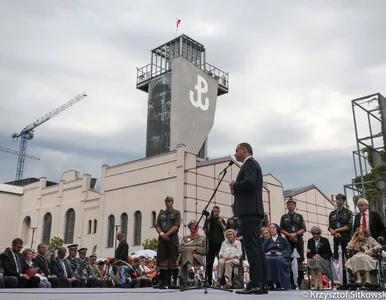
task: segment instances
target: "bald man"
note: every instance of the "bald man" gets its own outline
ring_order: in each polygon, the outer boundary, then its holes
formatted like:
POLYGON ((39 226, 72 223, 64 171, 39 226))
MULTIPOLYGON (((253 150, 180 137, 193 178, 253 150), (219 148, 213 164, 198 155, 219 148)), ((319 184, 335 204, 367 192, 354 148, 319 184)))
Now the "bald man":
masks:
POLYGON ((357 203, 358 208, 360 212, 355 216, 354 223, 354 227, 353 229, 355 233, 356 228, 361 227, 366 228, 369 232, 372 237, 376 240, 380 237, 385 238, 386 230, 383 222, 381 217, 379 213, 375 211, 369 210, 369 202, 364 198, 360 198, 357 203))

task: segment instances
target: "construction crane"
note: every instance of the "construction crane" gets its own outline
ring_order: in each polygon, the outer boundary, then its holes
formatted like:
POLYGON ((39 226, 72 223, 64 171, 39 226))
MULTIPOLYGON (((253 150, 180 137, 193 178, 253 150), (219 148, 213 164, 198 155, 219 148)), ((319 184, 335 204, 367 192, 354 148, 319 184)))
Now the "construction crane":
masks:
POLYGON ((69 101, 58 108, 48 113, 34 122, 24 128, 18 133, 12 134, 13 141, 17 141, 19 138, 21 139, 20 144, 20 148, 18 156, 18 160, 15 180, 17 181, 23 179, 24 164, 26 153, 27 141, 33 139, 34 135, 34 129, 49 120, 62 112, 73 105, 85 98, 87 96, 85 93, 77 96, 69 101))
MULTIPOLYGON (((6 147, 0 146, 0 151, 2 151, 13 154, 17 155, 20 153, 17 151, 6 147)), ((40 158, 36 156, 32 155, 26 153, 25 156, 27 158, 35 159, 36 160, 40 160, 40 158)))

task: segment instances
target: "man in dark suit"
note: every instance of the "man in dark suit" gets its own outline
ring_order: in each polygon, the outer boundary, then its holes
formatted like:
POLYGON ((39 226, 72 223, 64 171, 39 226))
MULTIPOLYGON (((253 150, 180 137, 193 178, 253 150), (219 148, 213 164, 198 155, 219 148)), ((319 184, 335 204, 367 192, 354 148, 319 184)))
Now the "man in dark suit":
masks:
POLYGON ((16 288, 18 285, 18 280, 16 276, 4 276, 4 270, 2 266, 1 259, 0 261, 0 288, 16 288))
POLYGON ((239 217, 241 225, 241 231, 243 235, 244 244, 250 267, 250 282, 246 288, 241 291, 236 291, 236 293, 243 294, 259 294, 268 293, 266 274, 266 268, 265 255, 261 241, 258 236, 261 222, 264 217, 264 212, 262 194, 263 182, 262 171, 258 162, 252 157, 253 153, 252 147, 247 143, 242 143, 236 146, 235 156, 238 161, 243 163, 236 180, 230 183, 231 192, 235 197, 235 216, 239 217))
POLYGON ((23 247, 23 242, 19 237, 13 240, 11 249, 9 252, 1 254, 1 260, 3 267, 5 276, 14 276, 18 278, 18 288, 33 288, 38 286, 40 282, 39 278, 35 276, 30 278, 27 274, 23 274, 25 262, 24 257, 19 253, 23 247))
POLYGON ((76 278, 73 273, 69 262, 65 257, 65 256, 67 252, 66 248, 62 247, 58 248, 58 253, 56 258, 51 260, 50 262, 50 266, 51 274, 55 275, 59 278, 64 278, 68 280, 68 287, 74 286, 79 287, 81 287, 81 281, 76 278))
POLYGON ((358 208, 360 213, 356 214, 354 221, 354 232, 358 227, 362 227, 367 229, 372 237, 376 240, 380 237, 385 238, 386 230, 383 222, 381 217, 379 213, 375 211, 371 211, 368 209, 369 205, 368 201, 364 198, 360 198, 357 203, 358 208))
POLYGON ((118 246, 115 252, 115 257, 113 258, 127 262, 128 262, 128 256, 129 248, 128 244, 124 238, 124 233, 120 232, 118 232, 117 235, 117 239, 119 242, 118 246))
POLYGON ((52 288, 64 287, 68 287, 68 280, 65 278, 59 278, 55 275, 51 274, 51 271, 50 271, 48 262, 45 256, 45 255, 47 251, 47 245, 43 243, 39 244, 37 249, 38 253, 34 259, 34 261, 38 267, 39 267, 41 272, 43 272, 48 279, 52 286, 52 288))

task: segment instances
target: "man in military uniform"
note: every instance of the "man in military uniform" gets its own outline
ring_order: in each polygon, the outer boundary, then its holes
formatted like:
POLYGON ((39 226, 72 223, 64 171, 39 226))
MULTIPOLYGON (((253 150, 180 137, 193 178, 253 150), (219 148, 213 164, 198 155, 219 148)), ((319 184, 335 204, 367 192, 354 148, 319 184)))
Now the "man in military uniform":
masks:
POLYGON ((93 255, 90 255, 90 265, 92 270, 93 278, 100 279, 101 279, 102 275, 102 272, 98 269, 97 260, 97 256, 95 254, 91 254, 93 255))
POLYGON ((234 204, 231 205, 231 206, 233 217, 228 218, 226 225, 226 230, 231 229, 235 230, 236 234, 236 240, 238 240, 241 242, 243 251, 242 260, 244 260, 245 256, 245 252, 243 240, 243 237, 241 233, 240 228, 241 224, 239 218, 234 216, 234 204))
POLYGON ((178 232, 181 221, 181 212, 173 208, 174 199, 168 195, 165 199, 166 210, 160 210, 156 224, 156 230, 159 235, 158 240, 157 260, 159 261, 160 277, 159 288, 164 289, 171 278, 168 275, 168 269, 170 269, 174 280, 174 287, 176 287, 179 268, 178 266, 179 244, 178 232))
POLYGON ((196 220, 192 220, 188 225, 190 231, 189 235, 183 237, 180 247, 179 252, 181 253, 180 258, 180 266, 179 277, 181 277, 184 286, 187 285, 188 277, 188 273, 192 270, 192 266, 203 266, 203 257, 206 253, 206 248, 205 237, 198 234, 199 227, 196 220))
MULTIPOLYGON (((303 216, 300 214, 295 212, 296 202, 291 198, 287 202, 288 213, 283 215, 280 221, 280 225, 281 233, 286 237, 289 242, 291 249, 291 255, 295 247, 300 256, 298 259, 298 274, 299 272, 298 281, 298 285, 299 287, 304 278, 304 269, 303 265, 304 259, 304 246, 303 235, 306 231, 306 227, 303 216)), ((291 278, 291 282, 292 288, 295 288, 293 280, 293 272, 290 272, 291 278)))
POLYGON ((80 281, 80 287, 85 287, 86 285, 86 281, 81 271, 80 266, 81 261, 80 259, 76 257, 78 249, 78 245, 76 244, 72 244, 67 247, 69 251, 69 255, 67 258, 70 264, 72 272, 73 272, 75 278, 80 281))
MULTIPOLYGON (((338 261, 338 247, 340 243, 342 250, 342 257, 343 263, 347 259, 346 254, 346 249, 347 245, 351 238, 351 234, 353 223, 353 217, 351 211, 344 207, 344 204, 347 198, 342 194, 339 193, 336 197, 337 209, 332 211, 329 216, 329 231, 333 237, 334 247, 334 259, 338 261)), ((340 289, 345 289, 347 284, 346 272, 344 270, 343 275, 343 282, 340 289)))
POLYGON ((79 261, 80 259, 79 265, 81 277, 83 277, 86 281, 87 287, 107 287, 106 283, 102 280, 98 280, 94 274, 90 265, 85 259, 87 252, 88 248, 82 248, 78 250, 79 256, 79 261))

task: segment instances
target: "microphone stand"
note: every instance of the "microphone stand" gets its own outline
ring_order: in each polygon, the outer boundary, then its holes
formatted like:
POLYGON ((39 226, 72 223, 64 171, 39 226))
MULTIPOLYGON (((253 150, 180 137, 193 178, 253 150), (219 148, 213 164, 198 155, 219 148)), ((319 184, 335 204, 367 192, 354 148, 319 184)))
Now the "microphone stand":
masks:
POLYGON ((208 263, 207 256, 209 249, 209 239, 208 232, 209 234, 208 225, 209 227, 208 217, 210 214, 207 210, 207 209, 214 197, 220 185, 224 178, 227 173, 227 169, 229 166, 222 171, 222 176, 219 181, 216 188, 206 206, 202 212, 202 214, 199 220, 196 225, 196 228, 199 224, 205 215, 204 231, 205 235, 205 242, 206 240, 205 249, 206 256, 205 259, 205 280, 202 286, 183 288, 179 290, 182 292, 187 290, 191 290, 204 289, 204 293, 206 294, 208 293, 207 288, 212 289, 219 290, 227 292, 233 292, 233 290, 229 289, 223 289, 215 287, 210 286, 208 280, 209 276, 212 276, 212 274, 208 274, 208 263))

